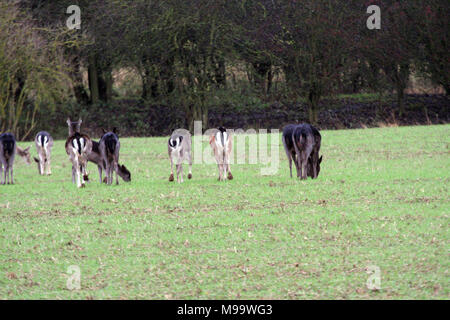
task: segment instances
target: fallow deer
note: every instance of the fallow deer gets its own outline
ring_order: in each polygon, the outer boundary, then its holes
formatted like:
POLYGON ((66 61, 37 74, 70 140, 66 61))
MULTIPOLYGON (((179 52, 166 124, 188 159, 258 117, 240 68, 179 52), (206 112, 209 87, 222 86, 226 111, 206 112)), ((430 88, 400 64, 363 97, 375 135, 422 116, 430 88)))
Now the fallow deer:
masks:
MULTIPOLYGON (((107 165, 103 162, 102 156, 100 152, 99 146, 99 142, 97 142, 93 140, 92 143, 92 150, 90 154, 88 156, 88 161, 95 163, 98 167, 100 182, 101 184, 102 182, 106 183, 107 181, 106 176, 103 180, 102 177, 102 171, 106 171, 106 170, 105 166, 107 165)), ((126 182, 132 181, 131 180, 131 174, 129 170, 124 166, 126 165, 120 165, 120 162, 118 165, 118 173, 121 178, 126 182)))
POLYGON ((69 158, 72 163, 72 181, 76 183, 78 188, 85 187, 85 180, 88 180, 86 169, 88 157, 92 149, 92 141, 88 135, 80 133, 81 122, 82 123, 81 119, 77 122, 72 122, 68 118, 67 123, 69 127, 69 136, 66 141, 65 146, 66 152, 69 156, 69 158))
POLYGON ((51 175, 51 150, 53 146, 53 139, 49 133, 45 131, 41 131, 36 135, 35 139, 35 143, 37 151, 39 158, 34 157, 34 161, 38 164, 39 175, 45 175, 43 174, 51 175))
POLYGON ((118 175, 119 177, 119 169, 118 165, 120 148, 120 144, 119 139, 116 133, 116 129, 114 128, 113 132, 105 132, 99 142, 99 149, 102 159, 102 164, 104 165, 106 174, 107 181, 106 183, 111 186, 113 179, 113 172, 116 171, 116 184, 119 184, 118 175))
POLYGON ((188 161, 189 167, 188 179, 192 179, 192 164, 191 145, 192 147, 191 134, 187 130, 179 129, 174 131, 168 141, 168 154, 170 159, 171 165, 171 174, 168 181, 174 181, 173 167, 173 163, 175 162, 177 173, 177 182, 182 184, 183 180, 183 169, 182 165, 183 161, 188 161))
POLYGON ((29 147, 23 149, 17 146, 16 139, 12 133, 4 133, 0 135, 0 184, 14 184, 13 167, 16 153, 25 160, 28 165, 31 163, 30 156, 29 147), (3 176, 3 167, 5 171, 3 176))
POLYGON ((302 179, 307 179, 308 171, 312 174, 312 179, 317 178, 320 168, 320 164, 322 160, 322 157, 318 158, 320 149, 321 137, 317 129, 308 124, 301 124, 294 127, 292 134, 292 140, 296 156, 297 177, 302 179), (312 167, 308 170, 308 164, 312 167))
POLYGON ((230 158, 232 151, 232 137, 230 133, 223 127, 219 127, 217 131, 212 135, 210 137, 210 146, 212 147, 216 161, 218 165, 219 173, 219 181, 225 181, 227 178, 232 181, 233 177, 230 167, 230 158))

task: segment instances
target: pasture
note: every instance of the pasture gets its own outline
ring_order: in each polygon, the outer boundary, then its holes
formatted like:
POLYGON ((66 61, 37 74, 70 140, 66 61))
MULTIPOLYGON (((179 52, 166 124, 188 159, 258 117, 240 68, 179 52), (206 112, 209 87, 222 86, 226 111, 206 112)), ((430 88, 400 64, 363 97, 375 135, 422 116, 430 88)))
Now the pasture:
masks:
MULTIPOLYGON (((28 166, 17 156, 15 168, 15 185, 0 186, 0 299, 449 299, 449 219, 450 125, 399 127, 334 131, 322 131, 322 168, 318 179, 303 181, 289 178, 289 170, 280 137, 280 169, 274 176, 260 176, 260 165, 231 165, 234 181, 217 182, 218 173, 216 164, 193 165, 193 179, 180 184, 168 181, 170 166, 167 154, 167 138, 122 138, 120 162, 125 164, 132 173, 132 182, 109 186, 99 184, 96 166, 89 162, 90 182, 86 188, 78 190, 71 182, 71 166, 64 149, 64 141, 55 141, 52 158, 52 176, 38 176, 35 164, 28 166), (68 267, 72 265, 80 266, 81 274, 81 290, 67 290, 68 267), (366 287, 368 266, 380 267, 381 289, 373 291, 366 287)), ((26 147, 32 143, 18 143, 26 147)))

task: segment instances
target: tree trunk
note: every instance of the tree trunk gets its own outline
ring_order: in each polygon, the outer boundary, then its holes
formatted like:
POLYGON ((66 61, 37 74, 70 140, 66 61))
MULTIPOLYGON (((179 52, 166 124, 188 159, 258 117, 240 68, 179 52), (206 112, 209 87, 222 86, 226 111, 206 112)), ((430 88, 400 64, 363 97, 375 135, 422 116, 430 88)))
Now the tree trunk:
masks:
POLYGON ((405 89, 401 82, 399 81, 397 84, 397 103, 399 111, 400 116, 401 115, 403 114, 405 110, 404 101, 404 91, 405 89))
POLYGON ((271 63, 269 62, 264 62, 260 63, 254 63, 252 64, 255 71, 255 78, 254 76, 255 83, 262 91, 265 95, 267 93, 266 80, 268 78, 268 74, 271 68, 271 63))
POLYGON ((112 101, 113 91, 113 83, 114 81, 112 75, 112 71, 110 70, 109 69, 105 77, 106 85, 106 102, 110 102, 112 101))
POLYGON ((90 103, 95 104, 99 103, 100 99, 99 90, 99 86, 96 60, 94 55, 90 55, 88 59, 89 63, 88 69, 89 87, 91 95, 90 103))
POLYGON ((400 64, 398 68, 396 68, 396 72, 395 79, 396 82, 397 100, 399 112, 399 115, 402 115, 405 111, 404 96, 404 92, 406 88, 409 78, 409 72, 410 74, 409 65, 407 64, 400 64))
POLYGON ((222 57, 220 57, 215 69, 215 79, 218 86, 218 87, 222 87, 225 88, 226 86, 226 76, 225 59, 222 57))
POLYGON ((270 93, 271 87, 272 89, 273 78, 274 74, 273 76, 272 68, 270 68, 267 74, 267 94, 270 93))
POLYGON ((315 83, 313 83, 310 89, 308 97, 308 109, 309 119, 310 123, 314 125, 317 124, 318 120, 318 114, 319 104, 321 96, 321 92, 320 85, 315 83))

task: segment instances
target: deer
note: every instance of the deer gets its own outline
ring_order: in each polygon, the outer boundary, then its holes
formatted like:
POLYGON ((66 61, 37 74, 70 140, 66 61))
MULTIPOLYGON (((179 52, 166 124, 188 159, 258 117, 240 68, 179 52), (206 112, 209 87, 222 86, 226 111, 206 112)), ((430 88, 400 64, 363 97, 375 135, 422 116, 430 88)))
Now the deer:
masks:
MULTIPOLYGON (((88 156, 88 161, 97 164, 99 173, 100 183, 105 183, 107 182, 107 178, 102 179, 102 171, 106 171, 105 165, 106 167, 106 165, 103 161, 102 156, 100 152, 99 146, 99 142, 92 140, 92 150, 90 154, 88 156)), ((131 180, 131 174, 129 170, 124 166, 126 165, 120 165, 120 162, 118 165, 118 173, 121 178, 126 182, 130 182, 131 180)))
POLYGON ((67 121, 69 128, 69 136, 66 141, 65 146, 66 151, 72 164, 72 182, 76 183, 78 188, 85 188, 85 183, 88 179, 88 174, 87 176, 86 169, 88 156, 91 152, 92 148, 92 141, 88 135, 80 133, 81 122, 82 123, 81 119, 77 122, 71 122, 69 117, 67 121))
POLYGON ((33 157, 35 162, 38 164, 38 170, 40 175, 51 175, 51 150, 53 146, 53 138, 47 131, 42 131, 36 134, 35 143, 37 151, 39 158, 33 157))
POLYGON ((298 165, 296 158, 296 154, 293 141, 292 139, 292 135, 297 125, 293 124, 289 124, 283 128, 282 136, 282 140, 285 151, 288 159, 290 172, 290 176, 292 179, 292 162, 294 162, 297 172, 297 174, 299 170, 297 165, 298 165))
POLYGON ((113 172, 116 171, 116 185, 120 184, 118 178, 119 174, 119 167, 118 163, 119 159, 120 144, 118 136, 116 132, 116 128, 114 128, 112 132, 107 132, 103 129, 104 133, 99 142, 99 150, 101 155, 102 163, 105 167, 106 179, 106 183, 111 186, 113 179, 113 172))
POLYGON ((0 135, 0 184, 14 184, 13 166, 16 153, 29 165, 31 163, 30 156, 29 147, 23 149, 17 146, 16 140, 14 134, 8 132, 0 135), (3 176, 3 167, 5 171, 3 176))
POLYGON ((177 173, 177 183, 183 183, 183 167, 182 165, 183 161, 188 161, 189 167, 188 179, 192 179, 192 162, 191 145, 192 147, 191 134, 187 130, 179 129, 174 131, 168 141, 168 153, 171 165, 171 173, 169 179, 170 182, 174 181, 173 165, 175 162, 177 173))
POLYGON ((215 133, 210 136, 210 146, 212 147, 219 171, 219 181, 226 181, 227 177, 229 181, 233 179, 230 167, 230 156, 232 152, 232 137, 230 133, 223 127, 219 127, 215 133))
MULTIPOLYGON (((303 180, 307 179, 309 173, 313 179, 317 178, 318 174, 320 171, 320 164, 322 161, 322 157, 319 158, 319 153, 321 141, 320 132, 309 124, 301 124, 294 127, 292 133, 292 141, 295 152, 295 158, 297 170, 297 177, 303 180)), ((284 142, 288 147, 288 139, 285 137, 284 142)))

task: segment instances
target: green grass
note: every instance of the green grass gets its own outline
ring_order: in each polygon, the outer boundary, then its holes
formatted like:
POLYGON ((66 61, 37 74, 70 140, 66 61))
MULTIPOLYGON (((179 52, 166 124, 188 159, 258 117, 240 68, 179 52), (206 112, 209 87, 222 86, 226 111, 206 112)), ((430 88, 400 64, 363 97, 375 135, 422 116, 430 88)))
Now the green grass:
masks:
POLYGON ((121 138, 121 160, 132 171, 132 183, 113 186, 100 185, 97 180, 97 168, 89 163, 92 182, 79 191, 71 182, 71 167, 61 140, 55 143, 53 154, 53 173, 52 177, 38 176, 36 165, 27 166, 17 158, 15 169, 16 185, 0 186, 0 298, 5 299, 255 299, 449 299, 449 159, 450 125, 440 126, 391 128, 361 130, 323 131, 322 152, 324 156, 321 173, 317 180, 300 181, 291 179, 280 140, 281 167, 274 176, 260 176, 260 165, 232 165, 235 180, 218 183, 216 165, 193 165, 193 179, 181 184, 169 183, 170 166, 167 156, 166 138, 121 138), (381 291, 371 291, 365 286, 369 275, 365 270, 370 264, 381 268, 381 291), (78 265, 81 270, 81 290, 70 291, 66 287, 69 265, 78 265))

